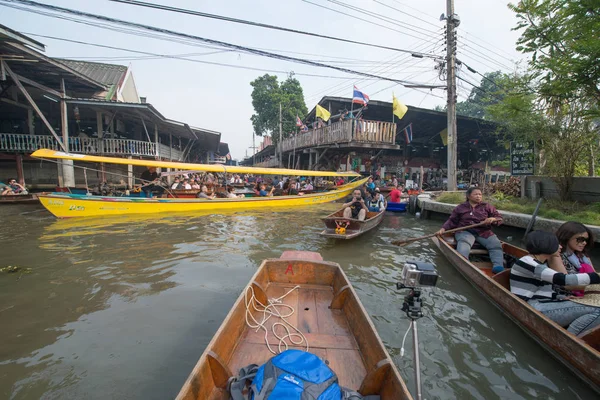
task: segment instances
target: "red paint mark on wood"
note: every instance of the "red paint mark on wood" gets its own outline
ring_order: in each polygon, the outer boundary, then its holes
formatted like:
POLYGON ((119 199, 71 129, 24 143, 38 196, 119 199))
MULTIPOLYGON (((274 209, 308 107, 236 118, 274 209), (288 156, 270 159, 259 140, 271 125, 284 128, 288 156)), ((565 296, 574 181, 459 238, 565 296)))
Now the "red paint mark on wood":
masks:
POLYGON ((293 276, 294 274, 293 268, 291 263, 289 263, 287 268, 285 272, 286 276, 288 273, 288 272, 292 272, 291 273, 293 276))

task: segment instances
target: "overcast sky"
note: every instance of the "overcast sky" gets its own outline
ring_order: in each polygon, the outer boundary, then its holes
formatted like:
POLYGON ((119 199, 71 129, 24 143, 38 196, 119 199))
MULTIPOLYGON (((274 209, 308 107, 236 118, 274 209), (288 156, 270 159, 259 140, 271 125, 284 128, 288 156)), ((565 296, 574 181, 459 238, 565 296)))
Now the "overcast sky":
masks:
MULTIPOLYGON (((301 83, 309 111, 324 95, 350 97, 354 84, 373 99, 391 101, 392 92, 408 105, 430 108, 445 104, 445 92, 408 89, 388 81, 367 80, 341 72, 236 52, 179 43, 109 30, 5 7, 0 4, 1 22, 13 29, 26 33, 52 36, 161 54, 177 55, 194 60, 220 63, 259 69, 251 70, 173 59, 140 59, 140 54, 78 44, 33 36, 46 45, 48 56, 131 65, 139 92, 165 116, 191 125, 221 132, 223 141, 228 142, 233 157, 239 159, 252 152, 252 126, 249 118, 253 113, 250 81, 270 70, 283 71, 277 76, 285 80, 286 72, 293 71, 301 83), (321 77, 300 75, 315 74, 321 77)), ((446 0, 219 0, 145 0, 173 6, 404 49, 444 54, 444 22, 439 22, 439 15, 446 12, 446 0), (378 15, 357 11, 352 7, 358 7, 378 15), (370 21, 381 26, 357 19, 352 16, 370 21)), ((430 84, 444 84, 438 78, 434 60, 417 58, 401 53, 209 19, 99 0, 37 0, 46 3, 136 22, 245 46, 264 49, 295 57, 309 59, 381 76, 430 84)), ((515 65, 523 57, 513 49, 519 34, 510 30, 517 23, 505 0, 455 0, 455 11, 460 17, 458 58, 481 73, 497 70, 514 71, 515 65)), ((463 68, 459 75, 478 85, 481 78, 463 68)), ((472 87, 459 80, 459 100, 465 99, 472 87)))

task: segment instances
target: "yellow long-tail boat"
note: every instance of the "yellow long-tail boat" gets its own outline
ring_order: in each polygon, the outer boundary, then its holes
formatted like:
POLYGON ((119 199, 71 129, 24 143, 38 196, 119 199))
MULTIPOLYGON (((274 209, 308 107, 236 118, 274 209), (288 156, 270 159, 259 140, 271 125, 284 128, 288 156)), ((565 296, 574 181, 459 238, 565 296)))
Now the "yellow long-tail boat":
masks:
MULTIPOLYGON (((122 197, 72 194, 68 193, 45 193, 38 196, 42 205, 58 218, 84 217, 135 214, 230 210, 241 210, 265 208, 306 206, 334 201, 349 195, 357 187, 365 183, 367 179, 360 179, 329 191, 302 195, 266 197, 202 199, 122 197)), ((273 168, 264 168, 186 163, 180 162, 128 159, 67 153, 46 149, 41 149, 33 152, 32 157, 43 159, 62 159, 95 163, 105 163, 198 171, 220 173, 266 175, 335 177, 355 178, 361 176, 353 172, 346 173, 273 168)))

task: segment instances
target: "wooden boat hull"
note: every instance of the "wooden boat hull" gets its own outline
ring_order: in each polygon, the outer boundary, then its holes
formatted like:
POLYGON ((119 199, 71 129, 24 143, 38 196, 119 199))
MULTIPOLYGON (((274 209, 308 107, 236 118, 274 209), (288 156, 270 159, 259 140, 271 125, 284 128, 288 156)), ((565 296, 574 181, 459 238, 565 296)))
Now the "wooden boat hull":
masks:
POLYGON ((54 215, 59 218, 138 214, 146 214, 176 212, 184 212, 228 210, 243 210, 282 207, 299 207, 330 202, 340 199, 349 195, 353 189, 363 184, 367 179, 363 179, 340 187, 335 191, 298 196, 255 197, 247 198, 222 199, 218 198, 213 200, 197 199, 147 198, 120 197, 86 196, 56 193, 39 195, 39 198, 43 206, 54 215))
POLYGON ((385 210, 378 212, 367 212, 367 218, 363 221, 356 219, 343 217, 343 209, 342 209, 322 219, 327 228, 320 233, 323 236, 330 238, 346 240, 355 238, 377 227, 381 222, 385 213, 385 210), (336 222, 342 222, 346 220, 349 224, 346 228, 345 233, 336 233, 336 229, 338 226, 336 222))
MULTIPOLYGON (((513 294, 495 278, 491 277, 491 268, 479 268, 463 258, 452 246, 445 241, 434 238, 436 244, 452 265, 493 303, 498 307, 528 334, 550 351, 554 356, 581 377, 596 390, 600 392, 600 341, 597 337, 588 339, 591 343, 576 337, 513 294)), ((527 251, 503 242, 503 251, 519 258, 527 253, 527 251)))
MULTIPOLYGON (((267 298, 279 297, 297 285, 301 287, 283 299, 284 303, 293 306, 296 312, 288 319, 299 327, 307 338, 311 352, 325 360, 338 376, 340 385, 359 391, 364 395, 380 395, 382 400, 395 399, 411 399, 410 394, 379 337, 367 313, 343 271, 338 264, 323 261, 319 253, 297 252, 285 252, 281 259, 265 260, 249 282, 259 300, 266 304, 267 298)), ((177 400, 229 400, 229 395, 225 389, 229 377, 237 373, 239 368, 252 363, 260 365, 273 356, 265 345, 264 332, 248 328, 245 321, 245 290, 238 299, 200 358, 178 395, 177 400)), ((268 329, 275 322, 274 318, 267 321, 268 329)), ((290 347, 304 350, 306 347, 290 347)))
POLYGON ((38 204, 39 200, 37 194, 27 194, 23 195, 19 194, 20 195, 10 195, 0 196, 0 204, 38 204))

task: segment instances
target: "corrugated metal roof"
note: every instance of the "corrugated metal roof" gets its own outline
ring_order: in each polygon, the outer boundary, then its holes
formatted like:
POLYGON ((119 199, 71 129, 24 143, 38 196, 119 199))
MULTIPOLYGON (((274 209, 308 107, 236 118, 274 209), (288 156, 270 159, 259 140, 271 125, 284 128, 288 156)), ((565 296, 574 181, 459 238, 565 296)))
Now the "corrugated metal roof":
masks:
POLYGON ((88 62, 75 60, 55 59, 60 62, 95 81, 99 82, 105 85, 113 85, 118 86, 121 81, 124 77, 127 71, 127 67, 122 65, 88 62))

